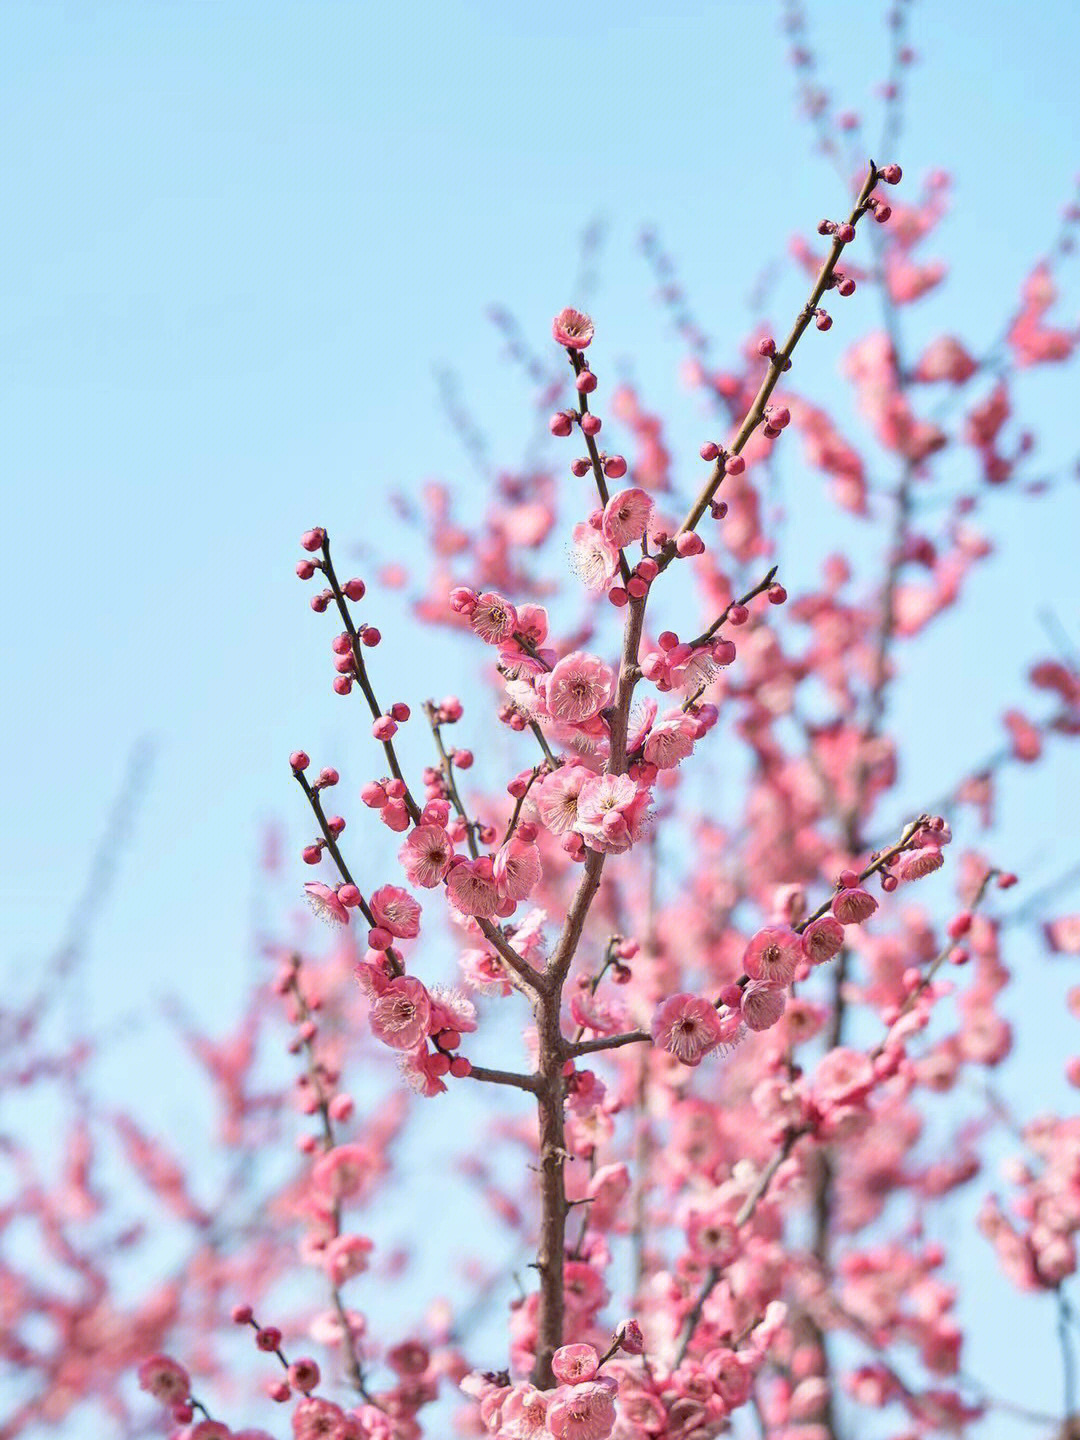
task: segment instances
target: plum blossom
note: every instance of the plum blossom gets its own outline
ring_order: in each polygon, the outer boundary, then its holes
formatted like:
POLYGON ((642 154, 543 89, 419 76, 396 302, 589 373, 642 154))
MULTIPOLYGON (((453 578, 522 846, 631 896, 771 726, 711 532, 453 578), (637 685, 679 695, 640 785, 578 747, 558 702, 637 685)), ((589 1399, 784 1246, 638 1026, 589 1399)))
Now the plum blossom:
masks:
POLYGON ((547 678, 545 693, 547 710, 553 719, 579 725, 596 715, 610 702, 614 678, 611 668, 598 658, 576 650, 560 660, 547 678))
POLYGON ((554 1440, 606 1440, 614 1428, 616 1415, 612 1388, 602 1383, 591 1382, 570 1387, 560 1387, 548 1408, 547 1425, 554 1440))
POLYGON ((555 835, 562 835, 576 827, 578 818, 578 799, 583 788, 593 778, 593 773, 583 765, 565 765, 548 776, 534 790, 536 807, 539 817, 546 829, 555 835))
POLYGON ((758 931, 751 939, 744 954, 743 963, 746 972, 752 979, 767 981, 780 986, 787 986, 794 979, 796 971, 804 956, 802 939, 794 930, 780 926, 771 926, 758 931))
POLYGON ((421 909, 417 901, 404 889, 386 884, 371 895, 369 904, 378 924, 388 930, 396 939, 414 938, 419 934, 421 909))
POLYGON ((138 1367, 139 1386, 164 1404, 172 1406, 180 1403, 188 1397, 191 1387, 190 1376, 183 1366, 168 1356, 157 1354, 146 1358, 138 1367))
POLYGON ((442 826, 433 824, 422 824, 413 829, 397 854, 409 881, 423 888, 433 888, 444 878, 454 854, 454 847, 447 832, 442 826))
POLYGON ((498 901, 497 889, 491 858, 484 856, 477 860, 463 860, 452 867, 447 880, 447 893, 451 902, 462 915, 480 918, 490 918, 495 914, 498 901))
POLYGON ((671 709, 653 725, 644 745, 643 755, 646 761, 661 770, 675 767, 692 753, 694 744, 701 731, 700 722, 693 716, 679 709, 671 709))
POLYGON ((787 995, 783 988, 761 979, 751 979, 742 991, 741 1012, 746 1024, 752 1031, 763 1031, 777 1023, 783 1014, 787 1003, 787 995))
POLYGON ((620 853, 629 849, 643 831, 650 812, 651 795, 647 788, 638 786, 628 775, 605 775, 588 779, 578 797, 576 830, 591 849, 606 853, 620 853))
POLYGON ((649 519, 653 509, 653 501, 647 492, 639 488, 629 488, 610 497, 604 508, 601 526, 603 535, 616 547, 621 548, 639 540, 645 535, 649 519))
POLYGON ((499 645, 509 638, 517 627, 517 613, 515 607, 502 596, 493 591, 480 594, 470 617, 470 624, 473 630, 486 644, 499 645))
POLYGON ((427 1034, 431 1011, 430 997, 424 984, 414 977, 402 976, 393 978, 372 1006, 370 1014, 371 1029, 377 1038, 392 1048, 400 1050, 413 1049, 423 1041, 427 1034))
POLYGON ((587 588, 595 590, 606 590, 618 573, 618 549, 600 531, 583 521, 573 528, 570 553, 571 569, 587 588))
POLYGON ((653 1014, 651 1026, 653 1044, 671 1053, 683 1064, 694 1066, 726 1039, 725 1027, 713 1004, 704 998, 680 992, 662 1002, 653 1014))
POLYGON ((308 882, 305 886, 305 893, 310 907, 317 917, 327 923, 334 925, 347 925, 350 919, 348 910, 338 897, 336 891, 322 882, 308 882))
POLYGON ((552 321, 552 334, 556 343, 567 348, 579 351, 587 348, 594 336, 594 325, 590 316, 571 307, 565 307, 552 321))
POLYGON ((570 1344, 558 1348, 552 1357, 552 1369, 557 1379, 564 1385, 572 1385, 591 1380, 597 1373, 599 1356, 594 1347, 586 1344, 570 1344))

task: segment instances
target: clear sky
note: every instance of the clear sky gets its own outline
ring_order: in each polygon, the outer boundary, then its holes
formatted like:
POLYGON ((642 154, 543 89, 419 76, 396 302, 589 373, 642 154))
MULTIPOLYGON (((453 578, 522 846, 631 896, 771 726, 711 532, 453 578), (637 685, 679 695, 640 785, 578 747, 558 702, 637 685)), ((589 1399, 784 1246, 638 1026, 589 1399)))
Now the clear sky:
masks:
MULTIPOLYGON (((383 498, 435 474, 474 492, 479 482, 439 404, 433 366, 451 366, 497 460, 519 456, 533 423, 528 386, 506 363, 485 310, 505 302, 541 351, 576 272, 580 230, 596 216, 609 224, 593 305, 606 357, 631 362, 651 401, 672 406, 690 455, 703 435, 674 378, 679 353, 635 242, 642 222, 655 221, 723 355, 740 337, 753 277, 840 202, 838 181, 797 120, 778 7, 756 0, 607 5, 274 3, 5 0, 0 9, 0 153, 4 176, 2 410, 7 559, 0 575, 5 621, 3 865, 0 878, 5 963, 32 968, 59 942, 134 743, 152 735, 156 757, 114 892, 97 921, 77 1003, 98 1024, 171 984, 208 1020, 230 1007, 249 973, 260 829, 268 818, 299 819, 285 757, 300 743, 322 760, 354 752, 355 714, 328 692, 325 636, 292 572, 299 532, 318 522, 385 555, 403 542, 383 498)), ((940 241, 955 277, 924 323, 988 339, 1031 260, 1051 239, 1078 165, 1080 9, 1073 1, 944 3, 914 5, 910 119, 896 155, 911 178, 940 165, 957 176, 954 210, 940 241)), ((1025 597, 1035 576, 1058 575, 1059 616, 1074 640, 1080 632, 1075 557, 1080 515, 1074 496, 1030 508, 1002 499, 1010 546, 975 598, 996 616, 993 657, 926 650, 922 694, 972 706, 972 725, 936 753, 941 781, 998 736, 994 714, 979 715, 977 690, 989 659, 1020 681, 1024 656, 1047 643, 1025 597)), ((886 51, 879 5, 835 0, 808 7, 824 80, 875 122, 886 51)), ((1044 823, 1017 829, 1018 845, 1050 875, 1065 832, 1061 788, 1043 787, 1044 823)), ((403 697, 452 689, 453 665, 437 648, 413 669, 386 648, 403 697)), ((1062 462, 1077 451, 1076 398, 1053 376, 1047 461, 1062 462)), ((402 598, 388 599, 384 628, 392 642, 404 634, 402 598)))

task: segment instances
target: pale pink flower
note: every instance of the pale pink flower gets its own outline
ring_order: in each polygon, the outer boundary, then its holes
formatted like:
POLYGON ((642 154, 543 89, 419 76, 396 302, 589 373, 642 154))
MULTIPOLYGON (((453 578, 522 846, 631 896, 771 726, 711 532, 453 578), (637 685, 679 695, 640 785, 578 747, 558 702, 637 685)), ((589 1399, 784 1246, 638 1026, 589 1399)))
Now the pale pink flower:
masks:
POLYGON ((943 866, 944 860, 941 849, 936 844, 906 851, 898 857, 895 866, 895 872, 900 880, 911 881, 927 876, 943 866))
POLYGON ((477 1029, 476 1006, 457 988, 434 984, 429 991, 431 1005, 430 1034, 445 1029, 453 1029, 463 1033, 471 1033, 477 1029))
POLYGON ((646 761, 660 769, 674 768, 691 754, 700 726, 696 719, 680 709, 674 709, 667 712, 652 728, 645 742, 643 754, 646 761))
POLYGON ((618 573, 618 549, 599 531, 583 521, 573 528, 570 555, 571 569, 587 588, 595 590, 605 590, 618 573))
POLYGON ((725 1029, 715 1008, 708 1000, 686 993, 680 993, 670 997, 659 1005, 654 1013, 650 1027, 653 1044, 666 1050, 684 1064, 695 1067, 706 1054, 717 1047, 725 1039, 725 1029))
POLYGON ((428 1098, 445 1092, 447 1088, 442 1078, 444 1071, 442 1067, 444 1058, 424 1046, 415 1049, 402 1051, 399 1055, 398 1068, 403 1079, 415 1093, 428 1098))
POLYGON ((866 1054, 844 1047, 836 1047, 828 1052, 819 1062, 813 1076, 813 1089, 816 1097, 827 1104, 834 1105, 861 1099, 870 1089, 874 1080, 873 1064, 866 1054))
POLYGON ((802 947, 805 954, 812 964, 822 964, 835 957, 844 946, 844 931, 842 925, 832 915, 825 915, 808 925, 802 935, 802 947))
POLYGON ((321 1155, 313 1164, 311 1178, 314 1189, 334 1199, 341 1199, 358 1193, 366 1181, 373 1176, 376 1168, 375 1157, 367 1147, 357 1144, 347 1144, 337 1146, 321 1155))
POLYGON ((340 1440, 347 1434, 345 1412, 334 1402, 316 1397, 307 1397, 298 1403, 292 1413, 292 1431, 294 1440, 340 1440))
POLYGON ((498 850, 494 862, 494 875, 500 896, 516 901, 525 900, 542 878, 542 869, 539 849, 536 844, 513 838, 498 850))
POLYGON ((842 925, 861 924, 878 909, 878 903, 870 893, 860 886, 841 889, 834 897, 831 906, 833 914, 842 925))
POLYGON ((343 1234, 329 1240, 322 1255, 321 1260, 333 1284, 339 1287, 349 1279, 366 1271, 368 1267, 368 1256, 373 1248, 372 1240, 354 1234, 343 1234))
POLYGON ((620 1348, 627 1354, 636 1356, 644 1353, 645 1346, 644 1337, 641 1327, 637 1320, 631 1318, 621 1321, 616 1332, 619 1338, 620 1348))
POLYGON ((627 775, 605 775, 590 778, 579 794, 576 829, 590 848, 605 853, 620 853, 629 849, 642 832, 649 814, 651 795, 647 789, 639 786, 627 775))
POLYGON ((461 914, 480 918, 491 918, 495 913, 498 902, 497 888, 490 859, 483 857, 475 861, 463 861, 454 866, 447 879, 447 893, 451 902, 461 914))
POLYGON ((616 1415, 613 1395, 607 1385, 591 1382, 568 1388, 559 1388, 549 1406, 547 1418, 548 1429, 555 1440, 606 1440, 614 1428, 616 1415))
POLYGON ((942 336, 931 343, 918 362, 913 377, 920 381, 929 382, 946 380, 955 384, 962 384, 976 372, 976 364, 961 342, 950 336, 942 336))
POLYGON ((567 348, 580 351, 587 348, 594 336, 594 325, 590 316, 571 307, 565 307, 552 321, 552 334, 556 343, 567 348))
POLYGON ((517 613, 515 607, 502 596, 494 592, 485 592, 480 595, 470 618, 470 624, 473 630, 486 644, 499 645, 509 638, 517 627, 517 613))
POLYGON ((627 752, 631 754, 643 745, 656 718, 658 707, 657 702, 650 696, 635 705, 630 715, 626 745, 627 752))
POLYGON ((580 765, 568 764, 546 777, 535 792, 537 812, 546 829, 554 835, 562 835, 577 826, 578 798, 584 785, 593 778, 592 772, 580 765))
POLYGON ((547 1435, 547 1413, 550 1396, 536 1389, 530 1384, 524 1383, 513 1386, 502 1402, 500 1416, 500 1435, 509 1440, 543 1440, 547 1435))
POLYGON ((1060 917, 1045 924, 1043 928, 1044 937, 1050 949, 1055 953, 1080 955, 1080 913, 1060 917))
POLYGON ((431 1008, 429 995, 423 983, 414 977, 402 976, 392 979, 372 1007, 370 1014, 371 1028, 376 1037, 392 1048, 400 1050, 414 1049, 426 1038, 431 1008))
POLYGON ((155 1354, 142 1361, 137 1372, 140 1387, 162 1403, 171 1406, 186 1400, 190 1393, 190 1377, 186 1369, 178 1362, 165 1355, 155 1354))
POLYGON ((783 1014, 787 1003, 786 990, 763 980, 751 979, 743 990, 741 1002, 741 1013, 746 1024, 752 1031, 763 1031, 777 1023, 783 1014))
POLYGON ((335 890, 321 882, 307 882, 304 887, 309 905, 318 918, 329 924, 340 925, 347 925, 350 919, 348 910, 339 899, 335 890))
POLYGON ((559 1347, 553 1354, 551 1364, 556 1377, 563 1385, 572 1385, 592 1380, 598 1369, 598 1354, 593 1346, 586 1344, 570 1344, 559 1347))
POLYGON ((594 656, 576 650, 560 660, 547 678, 545 695, 548 712, 555 720, 579 724, 598 714, 610 701, 614 679, 612 670, 606 663, 594 656))
POLYGON ((422 824, 413 829, 398 853, 398 858, 410 882, 424 888, 434 888, 445 875, 454 854, 453 844, 444 828, 434 824, 422 824))
POLYGON ((620 548, 642 539, 646 531, 653 506, 652 498, 647 492, 639 488, 629 488, 610 497, 604 508, 602 522, 602 533, 611 543, 620 548))
POLYGON ((397 939, 415 938, 419 934, 421 908, 417 901, 404 889, 390 885, 381 887, 370 896, 369 904, 378 924, 388 930, 397 939))
POLYGON ((756 932, 749 942, 743 957, 743 965, 746 972, 752 979, 763 980, 786 987, 794 978, 797 969, 804 957, 801 937, 794 931, 786 927, 772 926, 756 932))

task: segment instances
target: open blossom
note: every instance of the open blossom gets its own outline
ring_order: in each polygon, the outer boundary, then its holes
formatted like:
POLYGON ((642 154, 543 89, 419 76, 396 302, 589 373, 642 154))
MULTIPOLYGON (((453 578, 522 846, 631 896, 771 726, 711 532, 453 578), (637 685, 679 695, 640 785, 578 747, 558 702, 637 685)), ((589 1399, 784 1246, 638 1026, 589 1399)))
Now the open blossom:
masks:
POLYGON ((189 1374, 183 1366, 168 1356, 157 1354, 147 1358, 138 1367, 138 1379, 141 1388, 166 1405, 177 1405, 188 1397, 191 1387, 189 1374))
POLYGON ((454 854, 454 847, 446 830, 441 826, 433 824, 423 824, 414 828, 398 852, 398 858, 410 882, 424 888, 433 888, 443 879, 454 854))
POLYGON ((494 862, 494 875, 500 896, 516 901, 526 899, 541 879, 542 869, 539 849, 536 844, 513 838, 498 850, 494 862))
POLYGON ((452 903, 463 915, 481 918, 491 918, 495 913, 498 902, 498 893, 491 860, 486 856, 480 859, 463 861, 454 866, 447 880, 447 893, 452 903))
POLYGON ((364 1272, 368 1267, 368 1257, 373 1247, 371 1240, 355 1234, 343 1234, 335 1237, 328 1241, 321 1257, 322 1263, 333 1284, 339 1287, 349 1279, 364 1272))
POLYGON ((499 1420, 499 1434, 507 1440, 543 1440, 548 1435, 547 1424, 547 1412, 551 1396, 526 1383, 513 1386, 501 1404, 499 1420))
POLYGON ((367 1147, 357 1144, 347 1144, 337 1146, 321 1155, 312 1166, 311 1178, 314 1189, 334 1199, 346 1198, 359 1192, 367 1180, 372 1177, 376 1169, 375 1158, 367 1147))
POLYGON ((501 595, 493 592, 480 593, 470 618, 470 623, 473 630, 486 644, 499 645, 509 638, 517 627, 517 613, 515 607, 501 595))
POLYGON ((641 540, 645 534, 653 506, 653 500, 647 492, 639 488, 629 488, 610 497, 604 508, 602 522, 602 532, 611 543, 620 548, 641 540))
POLYGON ((666 713, 652 728, 645 742, 643 754, 646 761, 660 769, 673 768, 690 755, 701 727, 698 719, 679 709, 675 709, 666 713))
POLYGON ((692 1066, 697 1065, 703 1057, 726 1039, 725 1028, 714 1006, 704 998, 681 992, 663 1001, 654 1013, 650 1028, 654 1044, 674 1055, 681 1063, 692 1066))
POLYGON ((426 1038, 431 1011, 430 998, 424 984, 414 977, 401 976, 393 979, 372 1006, 370 1014, 371 1028, 376 1037, 392 1048, 402 1050, 415 1048, 426 1038))
POLYGON ((347 1418, 341 1407, 331 1401, 316 1397, 306 1397, 293 1410, 293 1440, 338 1440, 349 1432, 346 1428, 347 1418))
POLYGON ((419 934, 421 909, 417 901, 404 889, 386 884, 370 896, 369 906, 378 924, 386 929, 396 938, 414 938, 419 934))
POLYGON ((743 990, 741 1002, 741 1013, 746 1024, 752 1031, 763 1031, 777 1023, 783 1014, 787 1003, 787 995, 785 989, 760 979, 751 979, 743 990))
POLYGON ((785 987, 793 980, 798 966, 804 958, 801 936, 787 927, 773 926, 758 931, 751 939, 744 954, 743 963, 746 972, 752 979, 768 981, 785 987))
POLYGON ((552 1369, 556 1377, 561 1383, 571 1385, 591 1380, 597 1373, 599 1356, 594 1347, 587 1344, 570 1344, 558 1348, 552 1357, 552 1369))
POLYGON ((602 1383, 590 1382, 572 1387, 559 1389, 549 1406, 547 1419, 548 1429, 555 1440, 606 1440, 614 1428, 616 1414, 612 1389, 602 1383))
POLYGON ((611 668, 599 658, 576 650, 560 660, 546 679, 546 703, 549 714, 556 720, 579 724, 598 714, 610 702, 614 678, 611 668))
POLYGON ((598 530, 583 521, 573 528, 570 554, 572 570, 588 589, 605 590, 618 574, 618 549, 598 530))
POLYGON ((322 882, 308 882, 305 886, 305 892, 309 905, 318 918, 330 924, 348 925, 350 916, 347 909, 338 897, 336 891, 322 882))
POLYGON ((576 826, 578 813, 578 799, 582 789, 588 781, 594 778, 592 772, 583 766, 570 764, 564 766, 545 778, 535 792, 537 812, 546 829, 555 835, 563 835, 576 826))
POLYGON ((831 907, 836 919, 843 925, 860 924, 877 910, 879 904, 870 893, 860 886, 856 886, 842 889, 834 896, 831 907))
POLYGON ((813 1091, 818 1100, 826 1103, 837 1104, 860 1098, 868 1092, 874 1081, 873 1065, 868 1055, 845 1047, 836 1047, 823 1056, 814 1072, 813 1091))
POLYGON ((935 845, 930 845, 903 852, 897 859, 894 870, 900 880, 911 881, 927 876, 943 866, 944 858, 941 849, 935 845))
POLYGON ((824 963, 836 956, 844 946, 844 930, 839 921, 829 914, 808 924, 802 935, 802 948, 808 960, 815 965, 824 963))
POLYGON ((620 853, 628 849, 640 835, 650 812, 651 796, 647 788, 638 786, 628 775, 604 775, 590 778, 581 791, 578 800, 576 829, 590 848, 605 853, 620 853))
POLYGON ((554 319, 552 325, 552 334, 556 343, 570 349, 581 350, 587 348, 594 336, 594 325, 592 319, 586 314, 571 307, 565 307, 554 319))

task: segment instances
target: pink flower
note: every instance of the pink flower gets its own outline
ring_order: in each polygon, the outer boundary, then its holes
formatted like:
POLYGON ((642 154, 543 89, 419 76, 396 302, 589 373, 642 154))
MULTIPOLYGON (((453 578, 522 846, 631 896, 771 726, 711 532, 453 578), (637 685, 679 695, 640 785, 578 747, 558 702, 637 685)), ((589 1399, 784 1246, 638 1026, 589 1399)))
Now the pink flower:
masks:
POLYGON ((596 529, 583 522, 574 527, 570 555, 571 569, 588 589, 605 590, 618 573, 618 549, 596 529))
POLYGON ((453 845, 444 827, 433 824, 423 824, 414 828, 397 854, 410 883, 426 888, 434 888, 445 875, 454 854, 453 845))
POLYGON ((569 764, 564 766, 547 777, 535 791, 537 810, 546 829, 554 835, 563 835, 576 826, 578 813, 578 799, 583 786, 593 778, 592 772, 580 765, 569 764))
POLYGON ((587 348, 594 336, 594 325, 592 319, 586 314, 570 307, 566 307, 553 319, 552 334, 556 343, 569 349, 580 350, 587 348))
POLYGON ((643 1333, 639 1324, 636 1320, 631 1318, 620 1322, 617 1331, 620 1347, 625 1353, 632 1355, 640 1355, 644 1353, 645 1345, 643 1333))
POLYGON ((333 1402, 315 1397, 307 1397, 295 1407, 292 1418, 293 1440, 343 1440, 347 1433, 345 1412, 333 1402))
POLYGON ((358 1144, 338 1145, 321 1155, 314 1163, 311 1174, 312 1186, 318 1191, 334 1199, 340 1199, 356 1194, 375 1171, 375 1160, 370 1150, 358 1144))
POLYGON ((550 1397, 527 1383, 513 1386, 502 1402, 500 1416, 500 1434, 510 1440, 543 1440, 547 1435, 547 1413, 550 1397))
POLYGON ((548 1429, 555 1440, 606 1440, 613 1430, 616 1417, 614 1399, 610 1389, 603 1384, 592 1382, 565 1389, 560 1389, 548 1407, 547 1421, 548 1429))
POLYGON ((642 832, 649 813, 651 797, 647 789, 641 788, 627 775, 605 775, 590 778, 579 794, 576 830, 585 840, 589 847, 602 853, 620 853, 629 849, 642 832))
POLYGON ((798 966, 804 958, 801 936, 787 927, 774 926, 761 929, 751 939, 743 956, 743 965, 746 972, 752 979, 767 981, 780 986, 787 986, 793 981, 798 966))
POLYGON ((452 903, 462 915, 489 919, 495 914, 498 902, 497 889, 491 861, 487 856, 475 861, 469 860, 456 864, 450 872, 447 881, 447 893, 452 903))
POLYGON ((872 1061, 865 1054, 843 1047, 837 1047, 827 1053, 820 1061, 814 1074, 813 1089, 816 1097, 827 1104, 835 1105, 863 1098, 873 1084, 874 1076, 872 1061))
POLYGON ((470 623, 473 630, 486 644, 499 645, 509 638, 517 627, 517 613, 514 606, 502 596, 494 592, 485 592, 480 595, 470 617, 470 623))
POLYGON ((676 1057, 681 1063, 691 1066, 699 1064, 702 1058, 725 1039, 725 1028, 715 1008, 708 1000, 687 993, 679 993, 662 1002, 654 1013, 650 1027, 653 1043, 676 1057))
POLYGON ((373 1247, 372 1241, 359 1235, 346 1234, 334 1237, 327 1244, 322 1256, 322 1263, 333 1284, 339 1288, 347 1280, 366 1271, 368 1267, 368 1257, 373 1247))
POLYGON ((369 904, 378 924, 390 932, 393 937, 402 939, 415 937, 419 934, 421 909, 417 901, 404 889, 386 884, 371 895, 369 904))
POLYGON ((137 1372, 140 1387, 162 1403, 171 1406, 185 1401, 190 1393, 190 1377, 186 1369, 178 1362, 165 1355, 155 1354, 142 1361, 137 1372))
POLYGON ((639 488, 629 488, 611 497, 604 508, 602 522, 602 533, 611 543, 620 548, 639 540, 644 536, 653 507, 653 501, 647 492, 639 488))
POLYGON ((371 1028, 376 1037, 392 1048, 400 1050, 414 1049, 425 1039, 431 1010, 430 997, 424 985, 414 977, 404 976, 394 978, 375 1002, 370 1013, 371 1028))
POLYGON ((936 846, 925 846, 912 850, 906 851, 899 856, 896 862, 895 871, 900 880, 911 881, 927 876, 943 866, 944 860, 941 849, 936 846))
POLYGON ((1055 953, 1080 955, 1080 913, 1060 917, 1045 924, 1043 928, 1044 937, 1050 949, 1055 953))
POLYGON ((826 915, 808 925, 802 935, 802 948, 808 960, 815 965, 824 963, 836 956, 844 946, 844 931, 842 925, 832 915, 826 915))
POLYGON ((555 666, 546 682, 546 703, 549 714, 559 721, 580 724, 598 714, 610 701, 614 678, 611 668, 598 658, 576 650, 562 659, 555 666))
POLYGON ((599 1355, 593 1346, 586 1344, 570 1344, 558 1348, 552 1357, 552 1369, 556 1377, 562 1384, 572 1385, 591 1380, 597 1374, 599 1355))
POLYGON ((500 896, 516 901, 525 900, 542 878, 542 869, 539 850, 536 844, 522 841, 514 837, 497 852, 494 863, 494 875, 500 896))
POLYGON ((860 886, 841 889, 834 897, 831 906, 835 918, 843 925, 860 924, 870 917, 878 907, 878 903, 870 893, 860 886))
POLYGON ((748 1027, 755 1031, 763 1031, 777 1023, 786 1009, 787 997, 785 990, 764 980, 751 979, 742 991, 741 1013, 748 1027))
POLYGON ((678 708, 666 713, 652 728, 645 742, 643 754, 646 761, 660 769, 674 768, 691 754, 700 728, 699 722, 692 716, 678 708))
POLYGON ((350 916, 347 909, 339 899, 335 890, 321 882, 308 882, 304 886, 309 905, 318 918, 329 924, 348 925, 350 916))

